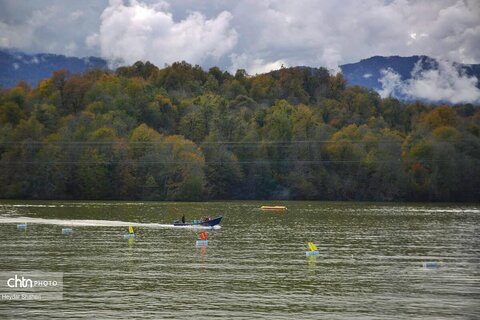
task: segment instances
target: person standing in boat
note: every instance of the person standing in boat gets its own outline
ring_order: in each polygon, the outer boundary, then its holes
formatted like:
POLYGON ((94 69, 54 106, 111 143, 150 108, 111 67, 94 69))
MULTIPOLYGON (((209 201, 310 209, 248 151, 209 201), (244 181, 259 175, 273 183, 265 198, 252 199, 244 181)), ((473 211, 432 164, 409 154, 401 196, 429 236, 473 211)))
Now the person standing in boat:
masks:
POLYGON ((185 223, 185 213, 184 215, 183 213, 182 218, 181 220, 184 225, 185 223))

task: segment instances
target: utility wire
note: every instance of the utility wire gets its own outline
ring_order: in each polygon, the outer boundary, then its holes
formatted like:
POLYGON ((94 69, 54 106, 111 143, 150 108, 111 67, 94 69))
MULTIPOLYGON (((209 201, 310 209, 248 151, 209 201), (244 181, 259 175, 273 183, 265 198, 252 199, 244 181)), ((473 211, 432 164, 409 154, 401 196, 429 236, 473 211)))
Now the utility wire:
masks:
MULTIPOLYGON (((200 143, 196 146, 217 145, 262 145, 267 144, 274 145, 297 144, 340 143, 360 144, 377 143, 389 143, 400 144, 404 142, 402 141, 390 139, 391 140, 367 140, 363 141, 355 140, 343 140, 303 140, 281 141, 225 141, 203 142, 200 143)), ((120 144, 131 145, 144 145, 148 146, 177 144, 179 141, 141 141, 129 142, 123 141, 119 142, 115 141, 54 141, 50 142, 32 141, 0 141, 0 145, 108 145, 116 145, 120 144)), ((454 140, 457 141, 472 141, 467 139, 463 139, 461 140, 454 140)))
MULTIPOLYGON (((120 160, 118 161, 0 161, 0 165, 29 164, 39 165, 44 164, 58 165, 67 164, 96 164, 100 165, 119 164, 133 164, 144 165, 167 164, 199 164, 199 162, 189 161, 148 161, 140 160, 142 161, 128 160, 120 160)), ((268 164, 273 163, 278 164, 282 163, 305 164, 317 164, 340 163, 346 164, 351 163, 364 163, 364 160, 294 160, 287 159, 283 160, 260 160, 238 161, 233 162, 225 161, 205 161, 204 164, 230 164, 234 163, 241 164, 268 164)), ((425 163, 450 162, 453 160, 441 159, 409 160, 394 159, 388 160, 377 160, 372 163, 416 163, 414 162, 425 163)))
MULTIPOLYGON (((178 141, 136 141, 132 142, 124 141, 53 141, 49 142, 35 141, 3 141, 5 142, 0 142, 0 144, 10 145, 13 144, 17 145, 20 144, 30 144, 34 145, 41 144, 71 144, 75 145, 79 144, 96 145, 101 145, 120 144, 124 143, 130 145, 140 144, 143 145, 172 144, 178 143, 178 141)), ((371 141, 347 140, 302 140, 280 141, 214 141, 202 142, 198 145, 223 144, 286 144, 309 143, 336 143, 340 142, 359 143, 363 143, 371 141)), ((373 140, 370 142, 399 142, 392 140, 373 140)))

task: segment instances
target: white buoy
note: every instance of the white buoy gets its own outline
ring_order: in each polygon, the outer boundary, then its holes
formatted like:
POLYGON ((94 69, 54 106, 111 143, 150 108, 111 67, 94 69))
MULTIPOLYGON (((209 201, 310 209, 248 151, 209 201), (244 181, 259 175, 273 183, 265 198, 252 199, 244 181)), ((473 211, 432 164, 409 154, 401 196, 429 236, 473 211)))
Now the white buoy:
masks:
POLYGON ((423 264, 423 268, 428 269, 435 269, 440 267, 440 263, 435 261, 427 261, 429 262, 424 262, 423 264))
POLYGON ((312 256, 319 256, 319 251, 315 250, 313 251, 306 251, 306 255, 307 257, 312 256))
POLYGON ((196 240, 196 246, 208 246, 208 240, 196 240))
POLYGON ((133 233, 127 233, 129 234, 124 234, 124 239, 126 239, 135 238, 135 234, 133 233))
POLYGON ((73 231, 73 229, 71 228, 62 228, 62 234, 66 234, 74 232, 73 231))

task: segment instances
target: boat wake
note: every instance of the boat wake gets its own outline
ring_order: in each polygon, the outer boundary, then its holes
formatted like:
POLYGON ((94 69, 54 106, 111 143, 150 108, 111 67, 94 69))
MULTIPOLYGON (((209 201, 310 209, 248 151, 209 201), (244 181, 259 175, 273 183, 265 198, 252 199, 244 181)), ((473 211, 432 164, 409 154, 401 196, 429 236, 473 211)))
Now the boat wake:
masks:
POLYGON ((80 226, 91 227, 126 227, 130 226, 137 227, 153 228, 158 229, 162 228, 185 229, 206 229, 210 230, 215 229, 220 229, 220 225, 210 226, 193 225, 181 226, 174 226, 173 224, 143 223, 122 221, 102 220, 81 220, 53 219, 49 219, 26 217, 0 217, 0 224, 35 224, 52 225, 73 226, 82 227, 80 226))

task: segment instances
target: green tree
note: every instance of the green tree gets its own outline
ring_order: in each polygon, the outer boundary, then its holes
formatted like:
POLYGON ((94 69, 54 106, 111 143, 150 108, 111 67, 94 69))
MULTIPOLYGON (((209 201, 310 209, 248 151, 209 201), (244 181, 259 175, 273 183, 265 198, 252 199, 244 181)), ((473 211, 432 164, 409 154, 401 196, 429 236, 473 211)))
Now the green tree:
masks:
POLYGON ((13 125, 14 125, 18 124, 20 120, 24 119, 25 115, 23 111, 20 108, 17 103, 10 101, 0 104, 0 124, 5 124, 9 123, 13 125))

